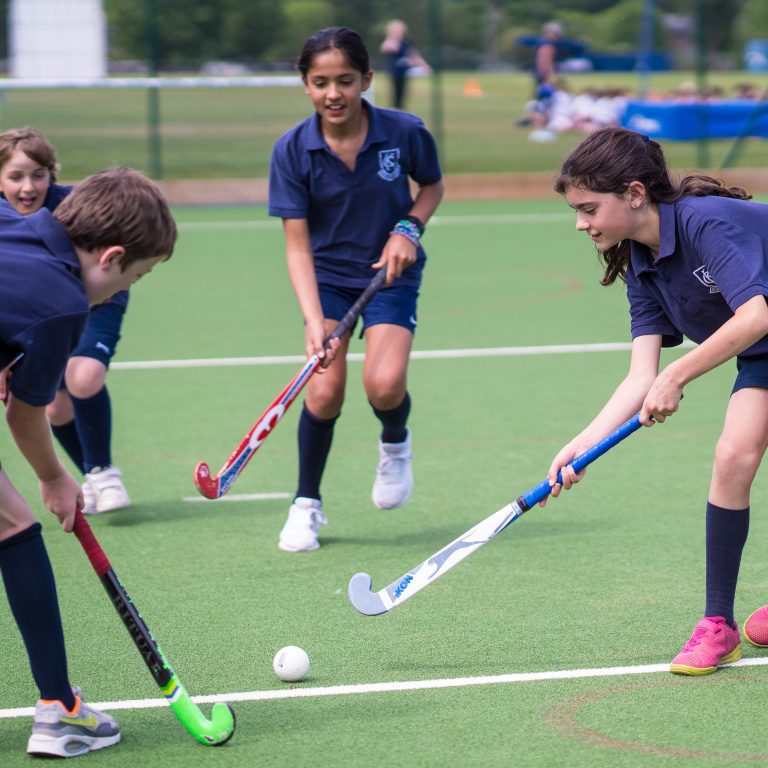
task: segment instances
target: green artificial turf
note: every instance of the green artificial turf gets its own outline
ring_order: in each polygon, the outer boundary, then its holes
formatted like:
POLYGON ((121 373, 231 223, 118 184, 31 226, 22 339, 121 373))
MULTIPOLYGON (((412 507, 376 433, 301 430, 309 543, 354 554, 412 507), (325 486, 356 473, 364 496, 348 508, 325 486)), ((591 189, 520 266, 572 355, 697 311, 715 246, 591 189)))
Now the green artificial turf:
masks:
MULTIPOLYGON (((181 237, 177 254, 134 289, 115 366, 108 378, 115 418, 113 453, 135 503, 132 508, 91 519, 94 531, 135 603, 191 695, 291 691, 271 671, 272 656, 282 645, 300 644, 312 657, 311 673, 298 689, 433 680, 455 681, 450 687, 234 702, 239 726, 232 741, 218 750, 195 743, 166 708, 117 710, 124 743, 83 760, 104 766, 397 766, 646 767, 760 764, 768 761, 764 738, 766 666, 735 667, 701 679, 678 678, 664 672, 578 677, 571 671, 665 665, 687 640, 703 608, 704 511, 711 458, 734 373, 732 363, 689 385, 680 412, 661 425, 639 431, 592 465, 580 487, 523 517, 454 570, 390 614, 364 618, 351 607, 345 591, 353 573, 367 571, 378 590, 543 479, 553 455, 592 417, 627 370, 626 350, 413 359, 409 367, 416 490, 407 507, 391 511, 375 510, 369 498, 377 454, 377 425, 362 391, 360 362, 351 362, 347 396, 322 489, 328 523, 315 553, 287 554, 275 546, 289 503, 287 499, 194 503, 193 467, 205 459, 215 471, 301 364, 131 368, 137 362, 302 354, 301 320, 285 274, 281 231, 258 209, 179 209, 181 237), (466 678, 561 671, 563 678, 459 686, 466 678)), ((443 204, 425 239, 429 260, 422 293, 416 352, 628 342, 627 304, 620 287, 601 288, 593 249, 562 202, 443 204)), ((73 679, 94 702, 160 698, 160 694, 81 550, 40 507, 34 477, 1 433, 3 466, 38 512, 56 573, 73 679)), ((298 402, 251 461, 229 495, 294 492, 298 402)), ((766 600, 766 485, 759 475, 754 489, 752 526, 735 607, 738 621, 766 600)), ((0 710, 32 706, 37 695, 4 597, 0 597, 0 710)), ((0 763, 6 768, 31 764, 24 754, 30 718, 0 717, 0 763)), ((765 652, 745 645, 746 659, 765 660, 765 652)))

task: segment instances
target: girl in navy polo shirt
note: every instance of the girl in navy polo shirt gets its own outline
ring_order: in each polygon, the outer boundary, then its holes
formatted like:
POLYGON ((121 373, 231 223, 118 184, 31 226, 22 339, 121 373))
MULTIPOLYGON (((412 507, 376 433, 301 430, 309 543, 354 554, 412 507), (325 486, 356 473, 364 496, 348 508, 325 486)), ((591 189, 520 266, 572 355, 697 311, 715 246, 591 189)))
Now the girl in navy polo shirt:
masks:
MULTIPOLYGON (((442 199, 443 182, 434 140, 418 116, 374 107, 362 98, 373 78, 365 45, 358 32, 342 27, 322 29, 307 40, 296 65, 316 112, 282 136, 275 145, 270 167, 269 214, 283 219, 288 273, 305 322, 306 355, 323 354, 323 342, 379 269, 387 270, 386 286, 376 294, 363 312, 363 333, 367 342, 362 382, 374 413, 381 423, 380 458, 372 493, 373 503, 380 508, 396 508, 405 503, 412 493, 411 435, 406 423, 412 404, 406 387, 407 369, 416 323, 417 298, 426 255, 419 242, 426 223, 442 199), (410 193, 409 178, 418 186, 415 198, 410 193)), ((320 483, 343 402, 347 373, 348 334, 327 353, 327 361, 336 361, 310 380, 298 428, 299 456, 298 489, 279 539, 279 548, 292 552, 316 550, 318 526, 327 522, 321 506, 320 483)))
MULTIPOLYGON (((590 236, 606 269, 601 284, 610 286, 617 278, 625 282, 630 306, 632 349, 629 373, 591 423, 555 456, 548 474, 554 497, 582 478, 568 464, 574 458, 637 412, 647 427, 677 411, 686 384, 735 357, 738 373, 726 411, 723 430, 716 446, 706 512, 706 601, 704 615, 691 637, 671 663, 670 672, 697 676, 714 672, 719 665, 738 660, 742 655, 739 629, 734 620, 734 600, 742 550, 748 536, 750 488, 768 443, 768 206, 752 202, 742 188, 725 188, 718 180, 699 174, 687 176, 678 184, 672 183, 661 146, 647 137, 618 127, 597 131, 581 143, 565 161, 554 187, 577 213, 576 229, 590 236), (660 348, 680 344, 684 334, 699 345, 659 371, 660 348), (562 468, 562 486, 555 481, 562 468)), ((768 647, 768 609, 766 605, 750 615, 743 627, 746 638, 755 645, 768 647)))
MULTIPOLYGON (((92 308, 88 323, 77 348, 68 362, 62 386, 47 411, 54 435, 84 477, 82 485, 85 501, 84 513, 94 514, 128 507, 131 502, 123 483, 120 469, 112 464, 111 447, 112 423, 111 401, 105 382, 108 366, 115 353, 128 300, 128 291, 121 291, 104 304, 92 308)), ((30 127, 6 131, 0 135, 0 194, 19 212, 25 215, 33 213, 44 207, 52 212, 73 188, 55 183, 58 165, 54 148, 42 134, 30 127)))

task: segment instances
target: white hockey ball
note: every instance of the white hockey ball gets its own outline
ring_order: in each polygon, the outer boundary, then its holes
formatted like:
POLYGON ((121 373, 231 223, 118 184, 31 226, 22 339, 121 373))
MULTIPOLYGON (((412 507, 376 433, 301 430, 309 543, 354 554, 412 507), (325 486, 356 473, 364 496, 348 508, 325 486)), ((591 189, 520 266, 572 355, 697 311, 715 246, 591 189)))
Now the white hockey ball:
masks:
POLYGON ((308 655, 304 649, 296 646, 286 646, 278 651, 273 660, 273 669, 278 678, 287 682, 297 682, 303 680, 308 673, 310 668, 310 660, 308 655))

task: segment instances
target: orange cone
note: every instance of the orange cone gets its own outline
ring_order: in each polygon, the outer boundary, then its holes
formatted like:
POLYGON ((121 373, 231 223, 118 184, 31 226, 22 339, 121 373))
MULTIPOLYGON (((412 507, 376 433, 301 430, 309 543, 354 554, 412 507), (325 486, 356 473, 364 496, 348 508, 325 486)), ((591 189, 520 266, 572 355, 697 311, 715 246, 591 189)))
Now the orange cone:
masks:
POLYGON ((474 79, 470 79, 465 84, 463 90, 463 95, 466 97, 480 97, 484 96, 483 90, 478 80, 474 79))

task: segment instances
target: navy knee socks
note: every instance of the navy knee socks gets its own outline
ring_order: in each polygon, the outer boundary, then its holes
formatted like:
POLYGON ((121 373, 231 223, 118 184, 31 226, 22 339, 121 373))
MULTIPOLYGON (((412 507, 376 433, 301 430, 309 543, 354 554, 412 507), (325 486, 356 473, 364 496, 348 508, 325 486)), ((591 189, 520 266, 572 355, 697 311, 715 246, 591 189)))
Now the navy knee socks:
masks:
POLYGON ((298 431, 299 457, 299 478, 296 496, 320 499, 320 484, 332 443, 334 427, 338 417, 326 420, 318 418, 312 414, 304 404, 299 422, 298 431))
POLYGON ((706 513, 706 601, 705 616, 723 616, 731 626, 734 620, 734 602, 742 551, 748 535, 750 509, 734 510, 724 509, 708 502, 706 513))
POLYGON ((43 699, 59 699, 70 710, 74 707, 75 701, 68 678, 66 653, 54 577, 41 532, 41 524, 35 523, 27 529, 5 540, 0 542, 0 569, 5 585, 8 601, 26 647, 33 676, 43 699))
POLYGON ((405 441, 407 436, 406 424, 411 408, 411 401, 409 393, 406 392, 404 399, 396 408, 384 411, 378 409, 371 405, 375 415, 382 424, 381 441, 384 443, 401 443, 405 441))
POLYGON ((58 426, 52 425, 51 428, 54 436, 72 461, 82 474, 85 474, 83 463, 83 451, 78 433, 77 426, 74 419, 72 421, 58 426))
POLYGON ((79 439, 83 454, 82 464, 85 474, 97 467, 103 468, 111 465, 111 434, 112 430, 111 403, 108 391, 105 385, 94 397, 80 399, 70 395, 73 404, 79 439))

